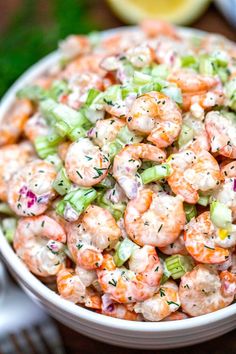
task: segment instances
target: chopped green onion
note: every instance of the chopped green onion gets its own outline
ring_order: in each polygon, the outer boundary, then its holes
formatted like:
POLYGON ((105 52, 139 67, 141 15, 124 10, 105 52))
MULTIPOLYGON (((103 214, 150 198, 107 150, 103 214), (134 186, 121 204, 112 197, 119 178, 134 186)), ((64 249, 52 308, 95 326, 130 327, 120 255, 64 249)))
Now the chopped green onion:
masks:
POLYGON ((4 218, 2 221, 2 228, 4 236, 5 236, 9 243, 12 243, 14 238, 14 234, 15 234, 17 220, 14 218, 4 218))
POLYGON ((14 215, 14 213, 12 209, 11 209, 7 203, 1 202, 0 203, 0 214, 10 215, 8 216, 14 215))
POLYGON ((177 254, 166 258, 165 261, 165 265, 171 276, 174 280, 177 279, 181 278, 185 273, 192 270, 194 266, 194 263, 191 257, 189 256, 185 256, 177 254))
POLYGON ((96 199, 97 193, 95 189, 93 188, 79 188, 77 189, 72 191, 65 195, 63 199, 57 204, 56 208, 56 212, 60 215, 64 217, 66 219, 70 219, 67 217, 67 213, 69 209, 76 212, 77 216, 77 217, 96 199))
POLYGON ((57 152, 57 148, 58 144, 62 141, 62 138, 59 136, 55 134, 51 134, 53 135, 45 136, 41 136, 37 137, 34 143, 36 151, 40 158, 45 159, 47 156, 55 154, 57 152))
POLYGON ((49 155, 44 159, 48 162, 55 166, 56 171, 58 171, 62 168, 63 164, 62 160, 60 158, 57 154, 51 154, 53 155, 49 155))
POLYGON ((188 127, 185 123, 184 125, 183 123, 180 134, 178 138, 178 144, 180 148, 187 144, 188 142, 192 140, 194 136, 194 132, 192 128, 188 127))
POLYGON ((199 198, 198 202, 197 202, 198 204, 206 207, 209 203, 209 196, 200 195, 199 198))
POLYGON ((118 267, 122 266, 131 256, 134 250, 139 248, 135 243, 130 240, 130 239, 127 238, 122 241, 121 241, 116 249, 116 251, 113 258, 115 263, 118 267))
POLYGON ((163 89, 160 91, 169 97, 177 103, 180 104, 182 104, 183 101, 182 96, 181 90, 178 87, 174 86, 169 86, 163 89))
POLYGON ((224 204, 217 201, 213 201, 210 206, 210 214, 211 220, 214 224, 216 227, 229 230, 231 228, 232 224, 232 211, 224 204))
POLYGON ((154 166, 147 169, 142 172, 140 176, 142 176, 141 177, 143 184, 147 184, 152 182, 154 181, 158 181, 169 176, 171 173, 171 168, 169 164, 163 163, 164 164, 154 166))
POLYGON ((184 209, 186 217, 187 222, 188 222, 193 218, 197 216, 197 211, 195 205, 184 203, 184 209))
POLYGON ((35 85, 31 86, 27 86, 19 90, 16 95, 17 95, 18 98, 23 99, 21 98, 26 98, 32 101, 37 101, 35 102, 42 100, 46 98, 48 94, 46 90, 39 86, 35 85))
POLYGON ((58 173, 56 177, 56 178, 53 183, 53 187, 58 193, 59 194, 63 196, 64 195, 69 192, 71 186, 71 182, 68 177, 66 172, 65 168, 61 168, 61 169, 58 173))

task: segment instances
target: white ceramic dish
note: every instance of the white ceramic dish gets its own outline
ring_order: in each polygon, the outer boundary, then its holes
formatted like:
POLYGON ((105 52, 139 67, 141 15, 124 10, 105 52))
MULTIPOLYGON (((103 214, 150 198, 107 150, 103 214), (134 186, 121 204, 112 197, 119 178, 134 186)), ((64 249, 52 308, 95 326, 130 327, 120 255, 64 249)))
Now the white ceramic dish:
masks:
MULTIPOLYGON (((117 319, 98 314, 88 310, 62 299, 55 293, 49 289, 34 276, 29 271, 14 252, 0 231, 0 248, 1 254, 10 271, 16 280, 30 297, 47 311, 55 318, 74 330, 92 338, 108 343, 121 346, 142 349, 164 349, 180 347, 194 344, 209 340, 219 336, 236 328, 236 303, 226 308, 210 314, 180 321, 150 323, 152 322, 134 322, 117 319)), ((0 103, 0 119, 9 108, 14 100, 16 91, 33 80, 59 60, 59 53, 55 52, 46 57, 35 65, 24 74, 17 81, 9 90, 0 103)), ((180 29, 185 35, 204 35, 204 33, 199 31, 187 29, 180 29)), ((105 36, 115 32, 113 30, 104 32, 105 36)))

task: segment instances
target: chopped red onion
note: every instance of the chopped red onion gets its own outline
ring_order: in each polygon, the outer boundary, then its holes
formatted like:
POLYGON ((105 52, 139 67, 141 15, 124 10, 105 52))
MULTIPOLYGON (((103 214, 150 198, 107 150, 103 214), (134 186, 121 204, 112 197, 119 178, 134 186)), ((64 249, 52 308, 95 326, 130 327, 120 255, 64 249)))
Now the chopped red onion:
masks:
POLYGON ((234 179, 233 189, 235 193, 236 191, 236 179, 234 179))
POLYGON ((109 294, 105 294, 101 297, 102 301, 102 308, 103 312, 112 312, 114 309, 114 304, 109 294))
POLYGON ((79 217, 79 214, 73 209, 69 203, 68 202, 64 210, 64 217, 68 222, 72 222, 76 221, 79 217))

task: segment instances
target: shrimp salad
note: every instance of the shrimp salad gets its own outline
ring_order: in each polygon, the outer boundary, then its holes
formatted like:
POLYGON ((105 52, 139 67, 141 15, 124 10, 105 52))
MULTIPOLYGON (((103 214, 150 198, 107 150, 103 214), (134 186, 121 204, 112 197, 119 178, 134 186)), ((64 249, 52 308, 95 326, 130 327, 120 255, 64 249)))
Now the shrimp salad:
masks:
POLYGON ((1 228, 17 254, 33 274, 64 299, 104 315, 132 321, 172 321, 203 315, 226 307, 234 302, 236 294, 236 46, 226 39, 214 34, 188 35, 164 22, 145 21, 137 28, 125 29, 105 36, 96 32, 86 36, 72 35, 60 43, 60 60, 28 86, 22 87, 17 93, 14 104, 1 120, 0 131, 0 200, 1 228))

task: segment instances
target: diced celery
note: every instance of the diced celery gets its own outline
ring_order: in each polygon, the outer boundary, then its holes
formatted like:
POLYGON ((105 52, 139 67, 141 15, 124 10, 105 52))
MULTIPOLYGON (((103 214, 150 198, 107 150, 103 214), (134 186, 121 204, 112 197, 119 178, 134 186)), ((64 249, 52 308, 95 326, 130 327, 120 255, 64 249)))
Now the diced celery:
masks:
POLYGON ((71 182, 68 177, 66 172, 65 168, 61 168, 61 169, 58 173, 56 177, 56 178, 53 183, 53 187, 59 194, 63 196, 64 195, 69 192, 71 186, 71 182))
POLYGON ((9 243, 12 243, 13 241, 16 228, 17 220, 14 218, 4 218, 2 221, 2 228, 4 236, 5 236, 9 243))
POLYGON ((154 166, 147 169, 140 174, 143 184, 147 184, 152 182, 154 181, 158 181, 169 176, 171 173, 171 168, 169 164, 163 163, 164 164, 154 166))
POLYGON ((224 229, 230 229, 232 224, 232 211, 224 204, 217 201, 213 201, 210 206, 210 214, 211 220, 214 224, 216 227, 224 229))
POLYGON ((164 80, 168 77, 169 73, 168 67, 163 64, 159 65, 155 65, 152 69, 151 74, 152 77, 157 78, 157 77, 162 79, 164 80))
POLYGON ((166 258, 165 260, 165 264, 167 269, 170 273, 170 274, 173 279, 178 279, 182 277, 185 273, 192 270, 194 266, 194 264, 193 259, 189 256, 185 256, 177 254, 166 258))
POLYGON ((121 202, 113 204, 113 203, 105 198, 104 192, 101 191, 97 193, 96 203, 97 205, 106 209, 110 211, 110 212, 116 220, 118 220, 123 216, 126 206, 126 204, 121 202))
POLYGON ((0 203, 0 214, 10 215, 8 216, 14 215, 14 213, 12 209, 11 209, 7 203, 1 202, 0 203))
POLYGON ((181 57, 181 66, 184 67, 190 67, 196 69, 198 68, 198 61, 196 57, 192 55, 188 55, 181 57))
POLYGON ((131 257, 132 253, 134 250, 139 248, 135 243, 130 240, 131 239, 126 238, 121 242, 119 244, 114 255, 114 260, 115 264, 119 267, 121 266, 131 257))
POLYGON ((58 203, 56 209, 57 213, 65 218, 66 217, 65 213, 67 206, 69 206, 76 212, 78 216, 96 199, 97 193, 95 189, 93 188, 76 188, 78 189, 72 191, 65 195, 63 199, 58 203))
POLYGON ((151 83, 152 79, 152 77, 151 76, 138 71, 134 71, 133 78, 133 83, 136 85, 144 85, 148 83, 151 83))
POLYGON ((62 137, 59 136, 55 134, 51 134, 53 135, 45 136, 40 136, 36 138, 34 145, 38 155, 43 159, 45 159, 47 156, 55 154, 57 152, 57 148, 58 144, 62 141, 62 137))
POLYGON ((167 87, 162 89, 161 92, 163 93, 175 101, 176 103, 181 104, 182 104, 183 101, 182 96, 181 90, 176 86, 169 86, 167 87))
POLYGON ((85 105, 86 104, 88 106, 90 106, 93 102, 96 97, 100 94, 100 91, 96 89, 93 88, 89 90, 88 93, 86 101, 85 105))
POLYGON ((187 222, 188 222, 193 218, 197 216, 197 211, 195 205, 184 203, 184 209, 186 217, 187 222))
POLYGON ((181 131, 178 138, 178 144, 180 148, 187 144, 188 142, 192 140, 194 136, 194 132, 192 128, 191 128, 185 124, 183 124, 181 130, 181 131))
POLYGON ((37 101, 36 102, 44 99, 48 96, 48 92, 44 89, 42 87, 35 85, 31 85, 33 86, 27 86, 19 90, 16 95, 17 95, 18 98, 23 99, 21 98, 26 98, 33 101, 37 101))
POLYGON ((108 189, 113 188, 115 184, 115 181, 113 177, 108 175, 109 176, 105 176, 107 177, 100 182, 100 183, 96 185, 97 188, 101 188, 108 189))
POLYGON ((200 195, 199 197, 198 204, 203 206, 207 206, 209 202, 209 196, 205 195, 200 195))
POLYGON ((48 93, 51 98, 57 101, 60 96, 63 95, 68 94, 71 92, 68 86, 68 83, 64 80, 57 80, 53 81, 52 85, 49 90, 48 93))
POLYGON ((44 159, 48 162, 55 166, 56 171, 58 171, 62 168, 63 164, 63 163, 59 156, 57 155, 59 154, 51 154, 53 155, 49 155, 44 159))
POLYGON ((72 129, 79 126, 84 127, 90 127, 90 123, 86 117, 82 113, 75 110, 71 108, 66 105, 59 103, 51 99, 47 99, 40 103, 40 109, 46 118, 50 119, 56 122, 55 128, 62 137, 70 133, 72 129))
POLYGON ((206 55, 202 55, 200 58, 199 65, 199 70, 200 74, 207 75, 211 76, 215 74, 215 70, 214 61, 210 56, 206 55))

